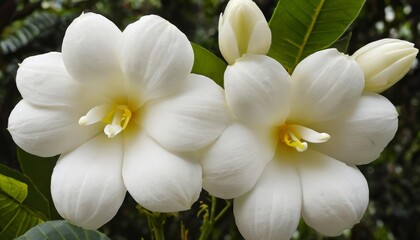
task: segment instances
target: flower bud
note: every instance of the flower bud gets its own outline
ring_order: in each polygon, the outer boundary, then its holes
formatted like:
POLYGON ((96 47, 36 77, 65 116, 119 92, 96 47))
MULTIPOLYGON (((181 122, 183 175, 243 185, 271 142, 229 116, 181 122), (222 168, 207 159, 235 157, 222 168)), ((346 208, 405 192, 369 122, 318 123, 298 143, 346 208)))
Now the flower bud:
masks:
POLYGON ((365 86, 364 91, 375 92, 379 93, 389 88, 397 82, 409 71, 418 52, 418 48, 413 48, 414 44, 406 41, 395 39, 388 39, 390 38, 376 41, 368 44, 356 51, 352 56, 363 70, 365 78, 365 86))
POLYGON ((269 50, 271 43, 271 32, 268 26, 268 24, 263 14, 256 4, 251 0, 231 0, 227 5, 224 14, 221 14, 219 20, 219 35, 218 39, 221 53, 227 62, 232 65, 236 59, 240 58, 243 54, 248 53, 265 55, 269 50))

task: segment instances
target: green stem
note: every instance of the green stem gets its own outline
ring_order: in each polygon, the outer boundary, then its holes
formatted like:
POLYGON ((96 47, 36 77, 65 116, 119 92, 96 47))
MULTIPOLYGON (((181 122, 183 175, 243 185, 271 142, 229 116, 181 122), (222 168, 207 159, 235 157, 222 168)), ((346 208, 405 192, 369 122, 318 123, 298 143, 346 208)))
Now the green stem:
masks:
POLYGON ((153 213, 147 217, 148 220, 151 224, 151 230, 153 235, 153 239, 156 240, 164 240, 165 238, 164 234, 163 227, 165 220, 166 216, 165 214, 157 213, 153 213))
POLYGON ((211 204, 210 213, 207 212, 203 217, 203 223, 201 227, 201 231, 200 235, 199 240, 207 240, 212 232, 216 224, 226 212, 229 208, 231 206, 231 202, 230 202, 226 200, 226 205, 220 212, 216 217, 216 206, 217 198, 213 196, 211 196, 211 204))
POLYGON ((164 224, 167 216, 167 214, 163 213, 151 212, 146 209, 142 208, 139 204, 136 208, 138 209, 139 213, 145 215, 147 218, 149 229, 151 230, 152 234, 152 239, 157 240, 163 240, 165 239, 163 227, 164 224))

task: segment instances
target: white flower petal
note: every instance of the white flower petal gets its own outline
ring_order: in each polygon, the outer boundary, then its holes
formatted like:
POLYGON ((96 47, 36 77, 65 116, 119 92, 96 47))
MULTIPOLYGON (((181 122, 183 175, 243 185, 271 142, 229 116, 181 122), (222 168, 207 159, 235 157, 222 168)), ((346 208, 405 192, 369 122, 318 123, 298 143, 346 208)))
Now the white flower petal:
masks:
POLYGON ((289 113, 291 97, 290 96, 290 77, 285 69, 275 60, 267 56, 246 54, 233 65, 227 67, 224 77, 224 83, 227 101, 234 115, 239 119, 248 123, 268 125, 279 125, 283 123, 289 113))
POLYGON ((198 199, 201 190, 202 182, 201 178, 202 174, 199 162, 185 156, 177 155, 168 151, 160 146, 145 134, 134 134, 126 140, 126 148, 124 157, 123 176, 124 182, 130 194, 140 205, 149 210, 159 212, 176 212, 190 209, 192 204, 198 199))
POLYGON ((332 157, 349 164, 367 164, 378 158, 382 151, 395 135, 398 125, 398 114, 392 103, 387 99, 380 95, 372 93, 365 93, 360 99, 355 109, 339 119, 313 125, 315 128, 327 132, 331 137, 330 141, 320 144, 314 144, 313 148, 332 157))
POLYGON ((165 96, 181 88, 192 69, 194 59, 192 47, 186 36, 178 29, 173 25, 159 16, 151 15, 141 17, 138 21, 127 26, 123 33, 123 38, 120 55, 121 63, 122 68, 128 79, 127 88, 131 91, 129 97, 132 102, 142 102, 138 97, 139 93, 144 100, 165 96))
POLYGON ((88 141, 72 152, 61 155, 53 171, 51 183, 51 192, 55 206, 60 215, 74 224, 89 229, 97 229, 109 221, 115 216, 125 197, 126 191, 121 175, 123 155, 123 138, 113 138, 111 142, 106 136, 101 134, 88 141))
POLYGON ((218 30, 219 32, 218 36, 218 40, 220 51, 226 61, 230 64, 234 64, 236 59, 237 59, 241 56, 240 55, 235 34, 230 23, 227 20, 225 24, 223 14, 221 14, 219 20, 219 26, 218 30))
POLYGON ((95 104, 99 101, 106 101, 103 96, 90 92, 77 82, 72 79, 65 68, 62 59, 61 53, 51 52, 46 54, 38 55, 26 58, 21 64, 17 72, 16 81, 17 86, 23 98, 28 102, 34 105, 43 106, 55 107, 88 106, 95 104))
POLYGON ((363 72, 357 63, 352 59, 339 52, 335 49, 327 49, 315 53, 302 60, 297 66, 292 75, 292 107, 288 121, 297 123, 304 125, 326 120, 331 119, 341 114, 356 104, 363 91, 364 85, 364 77, 363 72))
POLYGON ((254 240, 262 239, 267 240, 289 240, 297 227, 300 217, 302 196, 300 184, 298 175, 295 169, 285 162, 281 163, 274 162, 267 166, 260 179, 252 190, 244 195, 234 199, 234 212, 235 220, 239 230, 245 239, 254 240))
POLYGON ((87 127, 83 127, 78 124, 79 118, 83 115, 82 110, 75 108, 65 108, 59 109, 41 108, 31 105, 25 100, 21 100, 14 108, 9 117, 8 130, 16 144, 24 150, 32 154, 44 157, 52 156, 71 151, 87 140, 102 131, 99 125, 94 125, 87 127))
POLYGON ((270 132, 261 129, 253 128, 247 126, 239 123, 234 123, 226 129, 213 145, 203 153, 201 162, 203 170, 203 188, 211 194, 217 197, 228 199, 237 197, 248 191, 254 186, 265 166, 273 157, 275 148, 275 142, 271 139, 270 132))
POLYGON ((223 89, 216 84, 210 79, 201 75, 191 74, 188 79, 182 90, 168 97, 154 100, 146 103, 145 108, 144 125, 147 132, 158 142, 168 149, 176 151, 190 151, 199 149, 209 144, 216 139, 227 125, 230 119, 229 114, 225 100, 223 89))
POLYGON ((272 39, 271 36, 271 31, 266 20, 264 19, 257 22, 256 23, 249 41, 247 53, 258 54, 267 54, 270 48, 272 39))
POLYGON ((305 221, 308 225, 324 235, 331 236, 335 236, 340 235, 343 231, 352 227, 359 222, 367 208, 369 197, 369 192, 367 183, 364 177, 356 167, 352 167, 315 151, 308 149, 305 153, 301 153, 301 159, 299 167, 299 171, 302 183, 303 204, 302 215, 305 221))
POLYGON ((106 18, 98 14, 90 13, 86 13, 75 19, 67 29, 63 40, 62 49, 63 60, 66 68, 70 75, 77 81, 94 87, 96 91, 100 91, 112 97, 119 97, 124 86, 123 81, 124 77, 119 66, 118 55, 118 48, 122 34, 116 25, 106 18))

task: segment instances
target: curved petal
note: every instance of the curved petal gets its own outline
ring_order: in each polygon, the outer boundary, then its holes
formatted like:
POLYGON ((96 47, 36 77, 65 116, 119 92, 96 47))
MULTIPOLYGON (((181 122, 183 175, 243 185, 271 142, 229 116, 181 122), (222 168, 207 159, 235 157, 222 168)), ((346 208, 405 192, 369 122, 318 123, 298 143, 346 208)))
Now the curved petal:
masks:
POLYGON ((269 126, 276 125, 280 125, 285 121, 290 109, 290 77, 285 69, 275 60, 267 56, 246 54, 233 65, 227 67, 224 77, 224 83, 227 101, 234 115, 239 119, 247 123, 267 125, 269 126))
POLYGON ((253 128, 247 126, 239 123, 234 123, 226 129, 211 147, 203 152, 201 162, 203 170, 203 188, 211 194, 217 197, 226 199, 238 197, 248 191, 253 187, 260 176, 266 164, 273 158, 275 149, 275 142, 271 139, 270 132, 261 129, 253 128))
POLYGON ((98 14, 90 13, 86 13, 75 19, 67 29, 63 40, 62 49, 63 60, 66 68, 70 75, 76 80, 91 87, 96 91, 101 91, 112 97, 118 97, 124 89, 123 76, 119 66, 118 55, 118 48, 122 34, 116 25, 106 18, 98 14))
POLYGON ((123 139, 119 137, 114 138, 110 140, 104 135, 99 135, 85 143, 71 153, 61 155, 53 171, 51 183, 51 191, 55 207, 62 217, 74 224, 89 229, 97 229, 109 221, 115 216, 123 201, 126 193, 121 174, 123 155, 123 139))
POLYGON ((32 106, 25 100, 21 100, 14 108, 9 117, 8 130, 16 144, 24 150, 32 154, 44 157, 53 156, 73 150, 88 139, 101 132, 101 126, 94 125, 83 127, 78 124, 79 119, 83 114, 80 109, 74 108, 64 108, 60 109, 40 108, 32 106))
POLYGON ((216 84, 210 79, 201 75, 191 74, 187 82, 180 91, 168 97, 154 100, 146 103, 143 122, 146 130, 154 139, 168 149, 176 151, 193 151, 203 147, 209 144, 216 139, 227 125, 230 119, 224 96, 223 89, 216 84))
POLYGON ((138 21, 127 26, 123 33, 123 37, 120 55, 122 69, 128 79, 127 88, 130 92, 130 101, 134 104, 142 104, 142 99, 137 96, 142 95, 143 101, 167 95, 182 87, 192 69, 194 58, 193 51, 190 43, 185 35, 173 25, 161 17, 154 15, 142 16, 138 21))
POLYGON ((363 72, 358 64, 351 58, 339 52, 335 49, 327 49, 315 53, 302 60, 297 66, 292 75, 292 107, 288 121, 305 125, 317 122, 331 119, 345 112, 356 104, 363 91, 364 85, 364 77, 363 72))
POLYGON ((302 196, 299 178, 295 169, 286 162, 273 162, 267 166, 260 179, 252 190, 244 195, 234 199, 234 210, 235 221, 239 230, 245 239, 284 240, 289 240, 297 227, 300 217, 302 196))
POLYGON ((29 57, 21 63, 17 72, 16 81, 17 86, 22 96, 28 103, 39 106, 58 107, 63 107, 86 106, 86 108, 101 103, 109 101, 107 98, 94 92, 88 90, 76 81, 74 81, 67 71, 63 62, 61 53, 53 52, 29 57))
POLYGON ((201 168, 198 161, 194 161, 186 156, 177 155, 164 149, 145 134, 135 133, 126 140, 126 146, 124 159, 123 174, 124 182, 130 194, 140 205, 149 210, 159 212, 176 212, 190 209, 192 204, 198 199, 201 190, 202 176, 201 168))
POLYGON ((233 30, 232 26, 229 21, 225 21, 223 14, 221 14, 219 20, 219 25, 218 29, 219 33, 218 36, 218 40, 220 51, 225 60, 231 65, 235 64, 235 60, 239 58, 240 56, 238 45, 234 30, 233 30))
POLYGON ((312 147, 325 154, 344 162, 348 164, 366 164, 371 162, 378 158, 380 154, 395 135, 398 125, 398 114, 392 103, 387 99, 380 95, 372 93, 365 93, 360 99, 355 109, 341 118, 336 120, 315 124, 314 128, 324 131, 331 136, 330 140, 321 144, 314 144, 312 147))
POLYGON ((249 53, 258 54, 267 54, 270 48, 272 39, 271 35, 271 31, 266 20, 264 19, 263 19, 256 22, 252 33, 249 40, 248 48, 247 52, 249 53))
POLYGON ((308 225, 324 235, 331 236, 335 236, 339 235, 345 230, 351 228, 359 222, 367 208, 369 197, 369 191, 367 183, 364 177, 356 167, 349 166, 341 162, 315 151, 309 150, 302 154, 301 160, 299 166, 299 171, 302 185, 303 203, 302 215, 305 221, 308 225))

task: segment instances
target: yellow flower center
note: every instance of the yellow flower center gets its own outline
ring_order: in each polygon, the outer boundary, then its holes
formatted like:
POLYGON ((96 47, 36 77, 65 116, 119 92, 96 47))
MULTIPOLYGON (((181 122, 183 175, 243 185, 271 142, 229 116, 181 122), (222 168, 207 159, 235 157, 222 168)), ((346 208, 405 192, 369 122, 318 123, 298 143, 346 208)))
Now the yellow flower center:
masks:
POLYGON ((105 135, 106 133, 110 139, 111 138, 115 136, 120 132, 126 128, 130 120, 132 115, 131 112, 127 106, 123 105, 119 105, 118 107, 108 113, 106 117, 102 119, 103 122, 108 124, 104 128, 105 135))
POLYGON ((82 126, 87 126, 101 121, 107 124, 104 128, 104 132, 109 138, 113 138, 125 129, 128 125, 132 117, 132 113, 128 106, 124 105, 104 104, 95 107, 89 110, 87 114, 79 119, 79 124, 82 126))
POLYGON ((287 124, 280 127, 279 132, 279 143, 285 144, 285 145, 293 148, 299 152, 303 152, 307 150, 308 146, 307 142, 314 143, 320 143, 328 141, 330 137, 327 133, 320 133, 315 131, 311 129, 300 125, 287 124))

